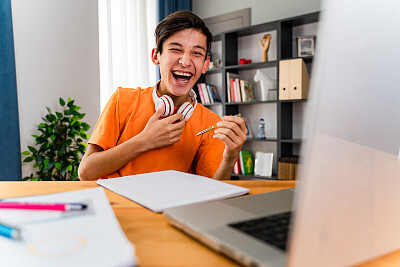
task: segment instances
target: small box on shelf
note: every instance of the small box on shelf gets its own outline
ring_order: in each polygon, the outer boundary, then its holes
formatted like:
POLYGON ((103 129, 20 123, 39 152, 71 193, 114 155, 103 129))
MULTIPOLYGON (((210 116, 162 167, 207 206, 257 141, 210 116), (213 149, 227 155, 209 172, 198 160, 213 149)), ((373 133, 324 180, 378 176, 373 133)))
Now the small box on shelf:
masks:
POLYGON ((296 180, 299 158, 298 156, 292 156, 288 157, 283 157, 278 160, 278 179, 281 180, 296 180))

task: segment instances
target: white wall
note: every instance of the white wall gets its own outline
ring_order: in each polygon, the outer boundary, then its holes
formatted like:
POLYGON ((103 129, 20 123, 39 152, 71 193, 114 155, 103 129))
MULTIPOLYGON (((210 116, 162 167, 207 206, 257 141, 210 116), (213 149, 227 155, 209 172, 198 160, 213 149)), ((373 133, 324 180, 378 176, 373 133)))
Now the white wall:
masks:
MULTIPOLYGON (((82 112, 87 114, 82 120, 92 126, 91 132, 98 118, 100 106, 99 91, 98 29, 98 13, 97 0, 12 0, 12 9, 16 67, 20 124, 21 150, 26 150, 28 145, 34 145, 34 138, 30 136, 36 133, 36 127, 41 121, 41 117, 46 114, 46 105, 54 109, 58 104, 59 97, 75 99, 75 104, 82 107, 82 112)), ((24 163, 22 172, 24 176, 31 174, 31 168, 24 163)))
POLYGON ((321 0, 192 0, 193 8, 193 12, 202 18, 207 18, 227 13, 246 8, 251 8, 251 25, 254 25, 277 20, 313 12, 319 11, 321 7, 321 0))

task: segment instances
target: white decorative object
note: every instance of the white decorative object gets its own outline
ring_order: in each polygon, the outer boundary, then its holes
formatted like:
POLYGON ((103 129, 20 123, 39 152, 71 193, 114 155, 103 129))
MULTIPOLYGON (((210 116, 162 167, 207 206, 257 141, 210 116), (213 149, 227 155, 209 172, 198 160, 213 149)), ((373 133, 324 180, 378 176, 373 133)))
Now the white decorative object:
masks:
POLYGON ((274 100, 272 99, 268 99, 268 93, 270 89, 276 89, 276 79, 271 79, 269 75, 259 69, 258 69, 254 77, 254 81, 260 82, 261 86, 261 101, 274 100))
POLYGON ((269 177, 273 176, 272 175, 273 153, 269 152, 265 153, 266 152, 256 152, 255 155, 255 165, 254 169, 255 175, 260 176, 264 176, 269 177))

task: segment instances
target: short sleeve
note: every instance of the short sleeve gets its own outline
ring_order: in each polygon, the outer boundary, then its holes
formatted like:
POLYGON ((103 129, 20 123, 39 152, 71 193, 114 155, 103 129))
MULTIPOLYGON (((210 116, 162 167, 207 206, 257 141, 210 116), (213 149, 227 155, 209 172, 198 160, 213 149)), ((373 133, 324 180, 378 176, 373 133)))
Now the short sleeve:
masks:
POLYGON ((99 118, 90 139, 89 138, 88 144, 94 144, 99 146, 106 150, 116 146, 120 135, 120 127, 119 101, 119 88, 111 97, 99 118))

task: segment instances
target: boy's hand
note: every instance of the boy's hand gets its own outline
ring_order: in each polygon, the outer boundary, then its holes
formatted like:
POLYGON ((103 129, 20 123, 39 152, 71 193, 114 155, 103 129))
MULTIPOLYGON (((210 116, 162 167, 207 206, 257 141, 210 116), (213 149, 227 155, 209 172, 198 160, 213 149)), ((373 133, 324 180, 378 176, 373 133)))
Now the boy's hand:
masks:
POLYGON ((230 162, 236 162, 237 159, 246 139, 247 131, 244 120, 242 118, 234 116, 223 116, 222 121, 217 123, 218 128, 214 132, 214 136, 212 137, 222 140, 225 144, 225 148, 223 156, 223 160, 230 162))
POLYGON ((163 112, 164 107, 162 105, 149 120, 144 129, 140 134, 145 141, 147 150, 153 149, 162 147, 170 145, 180 141, 180 136, 183 132, 183 128, 186 122, 183 118, 182 114, 178 113, 165 118, 160 118, 163 112))

